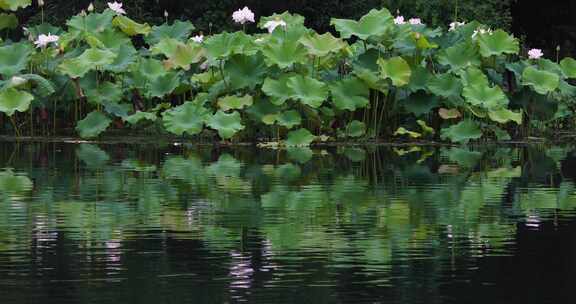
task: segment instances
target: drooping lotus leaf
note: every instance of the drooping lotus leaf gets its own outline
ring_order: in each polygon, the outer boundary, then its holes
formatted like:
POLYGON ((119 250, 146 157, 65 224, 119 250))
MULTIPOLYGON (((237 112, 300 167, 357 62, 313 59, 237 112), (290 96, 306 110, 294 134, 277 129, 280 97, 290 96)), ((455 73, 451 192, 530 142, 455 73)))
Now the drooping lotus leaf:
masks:
POLYGON ((87 73, 91 70, 91 66, 86 64, 82 64, 78 58, 70 58, 62 61, 62 63, 58 66, 59 72, 70 77, 75 79, 83 77, 87 73))
POLYGON ((117 73, 125 72, 135 61, 137 57, 137 52, 135 48, 130 44, 124 44, 116 49, 115 52, 117 56, 111 64, 104 66, 104 70, 111 71, 117 73))
POLYGON ((127 116, 129 112, 133 110, 133 104, 125 103, 120 103, 106 102, 102 105, 104 106, 104 111, 107 113, 117 117, 123 118, 127 116))
POLYGON ((126 16, 119 15, 113 18, 112 24, 117 27, 125 33, 130 36, 142 35, 147 36, 151 31, 151 27, 147 23, 141 24, 134 21, 126 16))
POLYGON ((477 122, 470 120, 464 120, 457 124, 441 130, 441 138, 444 140, 449 140, 456 143, 466 143, 472 140, 478 139, 482 137, 482 132, 477 122))
POLYGON ((343 19, 337 19, 333 18, 331 21, 331 25, 333 25, 340 34, 342 38, 346 39, 355 36, 363 40, 365 40, 373 36, 378 36, 385 32, 394 25, 393 17, 387 9, 383 8, 380 10, 372 10, 358 21, 343 19))
POLYGON ((464 69, 471 66, 479 66, 481 63, 480 57, 478 51, 478 46, 475 44, 473 44, 468 41, 454 45, 443 50, 439 52, 438 58, 438 62, 443 65, 449 66, 451 70, 456 71, 464 69))
POLYGON ((223 139, 229 139, 233 137, 236 133, 244 129, 244 125, 241 124, 241 117, 240 113, 235 111, 230 113, 226 113, 222 111, 218 111, 208 119, 207 124, 210 128, 217 130, 219 135, 223 139))
POLYGON ((276 119, 279 125, 283 126, 289 129, 290 129, 296 126, 300 125, 302 120, 300 115, 297 111, 293 110, 288 110, 277 115, 276 119))
POLYGON ((123 120, 128 123, 132 125, 135 125, 141 121, 146 120, 151 121, 153 122, 157 120, 157 116, 156 113, 137 111, 136 113, 123 117, 123 120))
POLYGON ((123 94, 123 92, 119 85, 109 82, 105 82, 96 87, 91 89, 85 90, 88 101, 94 104, 98 104, 102 105, 106 103, 116 103, 120 102, 123 94))
POLYGON ((450 119, 454 119, 462 117, 462 115, 458 109, 452 109, 440 108, 438 111, 439 116, 443 119, 446 120, 450 119))
POLYGON ((50 95, 55 92, 55 87, 53 82, 37 74, 21 74, 17 76, 13 76, 7 84, 5 84, 4 88, 8 88, 11 87, 15 88, 24 87, 28 87, 30 83, 34 84, 33 92, 41 97, 45 97, 50 95), (26 82, 21 83, 22 79, 26 82))
POLYGON ((387 94, 389 86, 387 82, 380 77, 379 73, 359 66, 354 67, 354 74, 365 83, 368 87, 372 89, 377 90, 385 94, 387 94))
POLYGON ((31 4, 32 0, 0 0, 0 8, 4 10, 16 11, 18 9, 27 7, 31 4))
POLYGON ((269 66, 275 65, 282 69, 291 67, 293 64, 300 63, 305 63, 307 60, 307 53, 306 49, 299 41, 300 38, 296 36, 291 39, 288 36, 287 38, 275 36, 262 46, 261 50, 265 58, 266 62, 269 66))
POLYGON ((230 88, 235 90, 237 89, 248 88, 252 89, 261 84, 267 72, 263 57, 259 54, 250 56, 238 55, 232 56, 226 63, 224 67, 224 74, 228 77, 230 88))
POLYGON ((555 74, 562 78, 565 76, 563 71, 560 65, 559 64, 548 59, 542 58, 537 61, 537 65, 539 70, 547 71, 555 74))
POLYGON ((86 116, 83 120, 78 121, 76 128, 79 134, 83 138, 91 138, 96 137, 106 130, 112 121, 107 116, 102 113, 97 111, 93 111, 86 116))
POLYGON ((256 54, 256 49, 253 41, 251 37, 243 32, 236 32, 232 33, 224 32, 210 37, 205 40, 204 45, 208 55, 208 57, 214 60, 218 60, 227 58, 235 54, 243 54, 248 56, 256 54))
POLYGON ((447 73, 433 76, 428 79, 427 87, 433 94, 444 97, 457 96, 461 94, 462 89, 462 85, 460 80, 456 78, 453 74, 447 73))
POLYGON ((16 111, 20 112, 24 112, 28 110, 31 102, 35 98, 30 93, 18 90, 14 88, 9 88, 0 90, 0 111, 11 117, 16 111))
POLYGON ((558 88, 560 79, 559 76, 551 72, 539 70, 531 66, 524 69, 522 76, 522 83, 523 85, 532 87, 537 93, 544 95, 549 93, 553 91, 558 88))
POLYGON ((266 78, 262 86, 262 90, 267 96, 271 97, 271 102, 276 105, 282 105, 287 100, 291 98, 292 94, 292 90, 288 86, 288 79, 292 76, 288 74, 284 74, 277 80, 270 78, 266 78))
POLYGON ((65 59, 59 66, 60 71, 64 74, 69 76, 72 78, 79 78, 84 76, 88 72, 95 69, 99 68, 103 68, 108 65, 112 64, 117 55, 111 51, 101 49, 91 48, 86 50, 79 56, 75 58, 65 59))
POLYGON ((568 57, 563 59, 560 62, 560 66, 567 78, 576 78, 576 60, 572 58, 568 57))
POLYGON ((398 136, 407 135, 412 138, 419 138, 423 135, 421 133, 408 130, 407 129, 403 127, 400 127, 395 131, 394 136, 398 136))
POLYGON ((236 109, 240 110, 253 104, 253 98, 251 95, 247 95, 241 96, 232 95, 230 96, 226 96, 219 99, 217 103, 219 108, 224 111, 234 110, 236 109))
POLYGON ((287 138, 285 142, 286 146, 293 147, 298 147, 309 146, 314 140, 316 138, 311 132, 304 128, 302 128, 297 130, 289 132, 287 135, 287 138))
POLYGON ((501 108, 507 106, 509 101, 507 97, 499 86, 492 87, 485 85, 469 85, 464 87, 462 95, 465 97, 466 102, 474 106, 478 106, 482 107, 486 109, 496 109, 501 108))
POLYGON ((32 46, 26 42, 21 42, 19 43, 14 43, 9 45, 1 46, 0 49, 0 74, 7 78, 19 73, 20 72, 25 69, 28 62, 31 54, 33 50, 32 46))
POLYGON ((366 107, 369 103, 369 88, 365 83, 356 77, 353 77, 338 81, 330 85, 330 91, 332 96, 332 100, 336 108, 340 110, 345 110, 354 111, 357 109, 366 107))
POLYGON ((171 72, 164 75, 160 76, 156 78, 151 81, 149 90, 146 95, 153 97, 164 97, 164 96, 172 93, 178 87, 180 83, 180 79, 178 73, 171 72))
POLYGON ((153 26, 149 35, 145 37, 145 41, 150 45, 153 45, 158 43, 162 40, 166 38, 170 38, 185 42, 195 28, 193 24, 187 21, 176 20, 173 24, 163 24, 159 26, 153 26))
POLYGON ((392 80, 393 85, 400 87, 408 84, 410 80, 411 74, 411 69, 407 62, 403 58, 399 57, 394 57, 389 59, 380 58, 377 62, 380 68, 380 72, 384 78, 388 78, 392 80))
POLYGON ((209 110, 202 106, 201 104, 188 101, 177 107, 164 112, 163 115, 163 123, 166 130, 174 134, 179 135, 186 133, 190 135, 195 135, 201 132, 206 121, 211 116, 209 110))
POLYGON ((101 32, 91 33, 86 33, 84 37, 89 36, 93 37, 98 40, 98 44, 101 44, 100 48, 106 48, 112 50, 116 50, 123 46, 128 45, 132 45, 131 39, 124 33, 113 28, 108 28, 101 32))
POLYGON ((18 173, 14 173, 10 168, 1 172, 0 173, 0 193, 7 195, 22 194, 32 190, 33 188, 33 182, 27 176, 18 173))
POLYGON ((366 124, 357 120, 353 120, 352 122, 348 123, 345 129, 345 132, 346 136, 355 138, 363 136, 366 132, 366 124))
POLYGON ((417 124, 421 127, 423 135, 424 134, 428 134, 432 135, 435 134, 435 130, 431 127, 428 126, 425 121, 421 120, 417 120, 417 124))
POLYGON ((518 54, 519 50, 519 44, 518 40, 509 34, 502 30, 497 30, 490 34, 479 35, 478 40, 480 54, 484 57, 496 56, 506 54, 518 54))
POLYGON ((419 90, 424 90, 427 88, 428 82, 432 75, 426 68, 420 66, 415 68, 412 71, 410 80, 407 89, 412 92, 415 92, 419 90))
POLYGON ((308 51, 309 54, 320 57, 325 56, 331 53, 337 53, 346 46, 346 43, 340 39, 336 38, 329 32, 321 35, 313 33, 306 35, 300 39, 300 43, 304 45, 308 51))
POLYGON ((18 25, 18 20, 15 14, 11 14, 1 13, 0 16, 0 30, 9 29, 13 29, 17 27, 18 25))
POLYGON ((165 38, 151 48, 151 52, 154 54, 162 54, 168 58, 168 65, 172 67, 188 70, 192 64, 200 62, 204 57, 204 49, 200 45, 193 43, 188 43, 186 44, 174 38, 165 38))
POLYGON ((91 13, 84 16, 80 14, 74 16, 66 23, 69 27, 78 31, 88 31, 94 33, 101 32, 107 29, 112 27, 112 21, 115 15, 114 11, 106 10, 101 13, 91 13))
POLYGON ((522 123, 522 118, 523 116, 521 111, 515 112, 510 110, 506 108, 500 108, 502 109, 493 110, 489 111, 488 114, 489 118, 493 121, 504 124, 510 121, 512 121, 519 125, 523 124, 522 123))
POLYGON ((320 107, 324 101, 328 98, 328 86, 324 83, 313 78, 305 76, 300 75, 296 75, 291 77, 287 80, 287 87, 291 90, 292 96, 290 96, 294 99, 300 100, 302 103, 314 108, 320 107))
POLYGON ((561 80, 558 88, 562 97, 572 98, 576 97, 576 86, 570 84, 566 81, 565 80, 561 80))

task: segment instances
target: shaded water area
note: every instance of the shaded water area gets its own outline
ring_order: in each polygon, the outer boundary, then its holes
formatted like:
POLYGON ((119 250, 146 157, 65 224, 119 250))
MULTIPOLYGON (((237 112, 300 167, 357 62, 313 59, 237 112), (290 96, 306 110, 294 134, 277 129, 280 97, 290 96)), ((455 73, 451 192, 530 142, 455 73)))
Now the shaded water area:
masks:
POLYGON ((288 151, 262 150, 253 147, 219 148, 186 146, 62 144, 51 143, 31 144, 0 143, 0 303, 435 303, 535 303, 564 302, 571 297, 576 270, 576 154, 571 146, 487 146, 475 148, 399 147, 293 149, 288 151))

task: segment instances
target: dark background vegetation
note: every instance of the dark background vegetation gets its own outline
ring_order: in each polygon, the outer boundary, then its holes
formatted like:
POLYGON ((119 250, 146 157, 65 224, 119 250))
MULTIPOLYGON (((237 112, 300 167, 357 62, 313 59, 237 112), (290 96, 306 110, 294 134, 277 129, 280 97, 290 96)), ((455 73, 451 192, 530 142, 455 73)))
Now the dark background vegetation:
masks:
MULTIPOLYGON (((186 19, 192 21, 198 29, 206 33, 234 29, 230 16, 233 11, 247 5, 260 17, 287 10, 304 15, 307 21, 307 25, 321 32, 331 30, 329 23, 331 17, 348 18, 358 18, 373 8, 387 7, 394 13, 398 12, 407 17, 420 17, 428 24, 436 26, 445 26, 456 18, 467 21, 476 20, 494 27, 510 30, 524 41, 527 47, 543 48, 547 50, 547 56, 554 57, 556 46, 560 45, 562 55, 574 55, 576 32, 576 0, 549 0, 545 1, 525 0, 283 0, 124 0, 123 2, 130 16, 137 20, 156 24, 164 21, 163 13, 166 9, 172 19, 186 19)), ((68 17, 87 7, 92 0, 51 0, 46 2, 45 15, 48 22, 55 24, 63 24, 68 17)), ((38 24, 40 20, 39 10, 33 7, 26 10, 22 16, 23 20, 38 24)), ((106 6, 106 1, 96 0, 95 4, 100 10, 106 6)))

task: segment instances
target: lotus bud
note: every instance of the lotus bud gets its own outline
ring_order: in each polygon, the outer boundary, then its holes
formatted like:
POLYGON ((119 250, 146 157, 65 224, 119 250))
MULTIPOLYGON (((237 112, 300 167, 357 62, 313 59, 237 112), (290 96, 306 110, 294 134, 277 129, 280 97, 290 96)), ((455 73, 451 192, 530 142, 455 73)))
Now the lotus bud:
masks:
POLYGON ((28 82, 27 81, 27 80, 21 77, 17 76, 13 76, 10 80, 10 84, 15 87, 22 85, 28 82))
POLYGON ((165 9, 164 13, 164 17, 167 18, 168 18, 169 14, 165 9))
POLYGON ((557 45, 556 50, 558 53, 561 49, 560 45, 557 45))
POLYGON ((44 0, 38 0, 38 5, 39 7, 43 7, 44 5, 44 0))
POLYGON ((91 13, 92 12, 94 11, 94 6, 92 2, 91 2, 87 9, 87 11, 91 13))

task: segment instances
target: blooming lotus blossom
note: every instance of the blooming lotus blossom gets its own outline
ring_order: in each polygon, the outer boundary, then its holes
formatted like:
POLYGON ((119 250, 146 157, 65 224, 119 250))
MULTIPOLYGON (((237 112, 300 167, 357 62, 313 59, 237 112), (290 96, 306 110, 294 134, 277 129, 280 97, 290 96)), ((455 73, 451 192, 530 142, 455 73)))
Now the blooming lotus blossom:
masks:
POLYGON ((454 31, 459 27, 465 25, 465 22, 461 22, 455 21, 451 23, 450 23, 449 27, 449 31, 454 31))
POLYGON ((115 12, 119 15, 123 15, 126 14, 126 11, 122 8, 123 4, 119 2, 108 2, 107 4, 110 9, 115 12))
POLYGON ((272 33, 275 29, 276 27, 280 26, 285 28, 287 25, 285 21, 281 20, 277 19, 279 20, 275 20, 267 21, 264 25, 264 27, 267 28, 269 33, 272 33))
POLYGON ((204 36, 201 34, 194 36, 190 39, 197 43, 202 43, 204 40, 204 36))
POLYGON ((493 34, 493 32, 490 28, 488 29, 484 29, 480 28, 480 29, 475 30, 472 35, 472 38, 476 38, 478 35, 482 35, 486 34, 491 35, 493 34))
POLYGON ((410 18, 408 22, 412 25, 418 25, 422 24, 421 19, 419 18, 410 18))
POLYGON ((49 32, 48 35, 42 34, 39 35, 36 41, 34 41, 34 43, 36 46, 37 47, 43 48, 47 46, 51 43, 57 43, 59 39, 59 36, 55 35, 51 35, 49 32))
POLYGON ((401 25, 406 23, 404 17, 402 16, 398 16, 394 19, 394 23, 398 25, 401 25))
POLYGON ((530 59, 538 59, 542 57, 544 55, 541 49, 532 49, 528 51, 529 60, 530 59))
POLYGON ((237 23, 242 24, 242 25, 246 23, 254 23, 255 21, 255 16, 253 12, 247 7, 244 7, 244 8, 234 12, 232 16, 233 20, 237 23))

